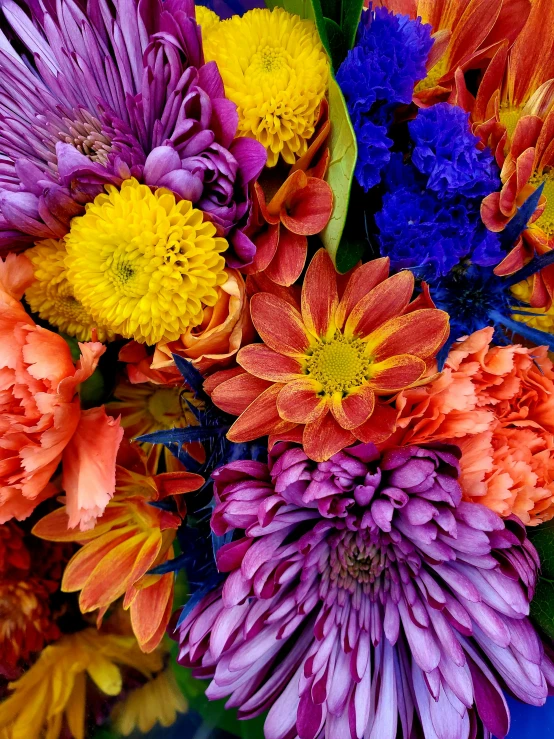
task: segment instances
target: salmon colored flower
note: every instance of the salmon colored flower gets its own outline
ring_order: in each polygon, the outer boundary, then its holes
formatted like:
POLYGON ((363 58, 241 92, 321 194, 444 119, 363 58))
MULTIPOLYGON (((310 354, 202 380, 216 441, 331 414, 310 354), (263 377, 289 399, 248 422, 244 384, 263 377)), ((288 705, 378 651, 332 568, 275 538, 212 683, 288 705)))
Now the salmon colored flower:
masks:
POLYGON ((515 513, 526 525, 535 525, 554 517, 554 369, 545 347, 492 346, 493 328, 485 328, 454 345, 448 357, 442 374, 425 386, 405 390, 397 396, 396 405, 399 414, 396 431, 385 444, 455 443, 461 450, 462 486, 466 500, 478 501, 505 517, 515 513))
POLYGON ((434 42, 427 63, 428 76, 415 87, 414 102, 421 107, 447 100, 460 104, 459 96, 465 99, 468 95, 462 74, 469 69, 479 69, 485 67, 498 49, 509 47, 518 36, 529 14, 530 0, 423 0, 379 0, 373 5, 384 7, 393 12, 408 15, 412 18, 420 17, 423 23, 431 24, 434 42))
POLYGON ((222 409, 240 416, 230 429, 227 437, 233 442, 245 442, 260 436, 302 431, 302 441, 307 454, 316 461, 324 461, 356 439, 364 441, 380 439, 392 430, 387 422, 387 406, 377 403, 376 397, 390 395, 419 381, 426 372, 427 366, 448 336, 448 315, 436 309, 413 310, 409 307, 414 287, 414 276, 406 270, 388 279, 389 259, 374 260, 354 270, 340 296, 336 272, 327 251, 320 250, 309 265, 303 285, 300 309, 272 293, 258 293, 251 298, 251 316, 263 343, 248 345, 239 352, 237 360, 245 372, 219 383, 212 393, 213 401, 222 409))
POLYGON ((115 456, 123 433, 118 421, 107 417, 103 407, 82 411, 78 394, 79 385, 93 373, 105 347, 98 342, 78 344, 82 355, 75 367, 68 345, 61 336, 39 326, 26 313, 19 300, 33 278, 32 264, 24 255, 9 255, 0 265, 0 376, 1 380, 0 407, 0 524, 14 517, 20 520, 26 518, 39 502, 56 492, 47 486, 59 463, 63 462, 62 484, 66 493, 70 527, 89 527, 102 511, 113 493, 115 484, 115 456))
MULTIPOLYGON (((536 254, 541 255, 551 250, 554 245, 554 178, 552 174, 554 158, 554 61, 551 50, 554 33, 554 4, 548 0, 535 0, 525 26, 510 51, 505 45, 499 49, 482 79, 472 112, 475 133, 492 149, 501 168, 502 188, 500 192, 492 193, 484 199, 481 212, 484 223, 490 230, 498 232, 504 229, 528 197, 542 184, 544 189, 531 223, 514 248, 495 270, 498 275, 509 275, 517 271, 536 254)), ((550 308, 554 295, 554 267, 547 267, 533 277, 532 306, 550 308)))
POLYGON ((254 185, 253 210, 249 235, 256 245, 257 249, 253 264, 244 269, 249 275, 263 272, 273 281, 281 285, 290 286, 298 279, 305 265, 308 245, 307 236, 320 233, 329 222, 333 209, 333 191, 324 179, 329 161, 329 149, 325 145, 330 131, 329 106, 325 99, 320 106, 319 118, 314 135, 306 153, 295 163, 284 183, 276 187, 274 174, 269 170, 254 185))
MULTIPOLYGON (((68 514, 65 507, 59 508, 42 519, 33 529, 34 535, 51 541, 76 542, 83 545, 69 562, 65 570, 61 587, 64 592, 80 591, 79 606, 83 613, 99 610, 99 623, 112 603, 124 595, 123 607, 130 610, 133 631, 143 651, 153 651, 164 635, 171 614, 175 576, 171 573, 161 575, 147 574, 152 568, 165 562, 173 557, 173 542, 182 519, 180 515, 150 504, 198 489, 205 481, 198 475, 186 472, 165 473, 154 476, 148 475, 145 458, 138 449, 124 447, 128 468, 118 465, 116 493, 93 530, 85 532, 68 530, 68 514)), ((181 506, 183 515, 187 509, 181 506)))

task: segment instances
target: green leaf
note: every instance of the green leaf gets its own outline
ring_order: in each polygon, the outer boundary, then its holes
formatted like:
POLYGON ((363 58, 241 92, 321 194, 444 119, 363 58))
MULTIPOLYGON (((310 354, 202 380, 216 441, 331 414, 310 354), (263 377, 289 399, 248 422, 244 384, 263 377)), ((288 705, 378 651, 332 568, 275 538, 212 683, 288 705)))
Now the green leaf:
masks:
POLYGON ((104 398, 105 388, 104 378, 99 369, 96 369, 93 374, 82 383, 79 385, 79 392, 82 408, 92 408, 101 404, 104 398))
POLYGON ((321 237, 324 245, 340 272, 345 272, 356 264, 360 256, 359 244, 355 244, 350 240, 342 238, 347 218, 349 202, 357 156, 357 143, 344 98, 336 81, 333 77, 330 82, 329 97, 331 127, 330 150, 330 163, 326 179, 333 191, 334 205, 330 221, 322 233, 321 237))
POLYGON ((344 34, 347 51, 353 48, 355 42, 357 30, 363 7, 363 0, 342 0, 342 17, 340 23, 341 28, 344 34))
POLYGON ((549 637, 554 638, 554 583, 547 579, 541 578, 537 585, 534 598, 531 604, 531 609, 530 613, 531 617, 549 637))
POLYGON ((335 21, 325 16, 324 21, 329 48, 329 53, 332 60, 334 69, 338 69, 347 52, 346 38, 343 31, 335 21))

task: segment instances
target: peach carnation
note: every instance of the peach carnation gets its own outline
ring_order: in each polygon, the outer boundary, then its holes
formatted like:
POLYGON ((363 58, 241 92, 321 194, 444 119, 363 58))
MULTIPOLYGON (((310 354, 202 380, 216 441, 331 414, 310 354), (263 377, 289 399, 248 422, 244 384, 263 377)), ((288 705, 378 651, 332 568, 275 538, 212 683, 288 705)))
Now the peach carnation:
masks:
POLYGON ((132 383, 151 381, 162 384, 182 383, 182 378, 172 358, 173 353, 191 361, 200 372, 205 373, 215 366, 219 368, 229 365, 240 348, 253 340, 254 334, 244 280, 238 270, 226 269, 228 279, 218 290, 218 298, 214 307, 205 307, 201 325, 189 328, 178 340, 167 343, 158 343, 152 356, 144 346, 131 342, 121 350, 120 359, 128 364, 128 375, 132 383))
POLYGON ((462 451, 462 485, 466 500, 477 500, 502 516, 517 515, 526 525, 536 525, 554 517, 554 369, 545 347, 526 348, 520 345, 492 346, 493 328, 484 328, 454 345, 445 364, 443 373, 428 385, 403 391, 395 400, 399 414, 397 431, 389 443, 419 444, 439 441, 458 444, 462 451))
POLYGON ((82 411, 78 394, 78 385, 92 375, 105 348, 99 341, 79 344, 82 356, 75 367, 68 345, 62 337, 36 324, 26 312, 19 301, 24 291, 33 281, 33 267, 26 256, 9 254, 5 261, 0 261, 0 524, 14 518, 21 520, 27 517, 41 501, 56 491, 49 483, 59 464, 63 462, 62 485, 67 495, 67 507, 70 514, 70 526, 90 527, 102 512, 115 489, 115 457, 123 433, 118 421, 108 417, 102 407, 82 411))

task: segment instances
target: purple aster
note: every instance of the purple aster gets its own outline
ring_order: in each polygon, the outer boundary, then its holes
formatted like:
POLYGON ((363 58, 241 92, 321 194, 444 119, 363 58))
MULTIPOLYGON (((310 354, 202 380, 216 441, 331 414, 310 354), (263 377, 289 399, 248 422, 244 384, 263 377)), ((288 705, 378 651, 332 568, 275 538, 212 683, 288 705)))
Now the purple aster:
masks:
POLYGON ((100 0, 90 0, 85 11, 72 0, 61 0, 54 9, 29 0, 27 13, 11 0, 2 1, 4 33, 0 32, 0 246, 19 249, 40 238, 61 238, 68 233, 70 220, 108 184, 118 185, 131 176, 152 186, 163 186, 205 211, 233 246, 227 260, 232 267, 251 263, 256 249, 243 232, 250 215, 249 183, 257 177, 265 162, 265 149, 253 140, 235 138, 238 120, 235 104, 225 98, 223 84, 215 63, 204 64, 200 29, 195 20, 193 0, 154 1, 115 0, 112 6, 100 0))
POLYGON ((507 735, 510 722, 503 687, 527 703, 542 705, 554 680, 554 668, 527 617, 537 575, 538 557, 517 518, 503 520, 482 505, 461 501, 457 447, 408 447, 380 452, 371 444, 354 445, 321 464, 310 461, 300 446, 282 443, 274 447, 268 463, 237 461, 214 472, 216 499, 211 528, 220 535, 239 528, 244 534, 219 549, 218 568, 229 573, 223 586, 204 598, 178 625, 179 660, 199 677, 213 678, 206 695, 213 700, 229 696, 228 707, 238 707, 240 717, 248 718, 270 709, 265 723, 265 739, 414 739, 464 739, 507 735))

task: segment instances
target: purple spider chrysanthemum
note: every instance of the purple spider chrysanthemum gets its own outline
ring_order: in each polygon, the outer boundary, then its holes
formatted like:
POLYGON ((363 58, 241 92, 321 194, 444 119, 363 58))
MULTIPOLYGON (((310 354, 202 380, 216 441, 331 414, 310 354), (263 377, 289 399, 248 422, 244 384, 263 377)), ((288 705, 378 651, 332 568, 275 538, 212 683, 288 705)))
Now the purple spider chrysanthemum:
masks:
POLYGON ((428 739, 461 739, 507 735, 510 718, 502 691, 505 687, 523 701, 542 705, 554 680, 553 666, 527 617, 539 561, 521 523, 513 517, 504 521, 484 506, 461 501, 457 447, 408 447, 380 452, 371 444, 353 446, 320 464, 310 461, 299 446, 283 443, 275 445, 268 463, 237 461, 214 472, 216 503, 211 526, 218 535, 239 528, 246 534, 219 549, 218 568, 229 574, 223 586, 205 597, 177 627, 181 664, 194 667, 196 676, 213 678, 206 695, 213 699, 231 696, 227 705, 238 707, 240 717, 248 718, 270 709, 265 724, 265 739, 391 739, 424 736, 428 739))
POLYGON ((102 0, 90 0, 85 10, 72 0, 62 0, 55 4, 29 0, 27 12, 10 0, 1 0, 4 33, 0 33, 0 248, 22 248, 38 239, 65 237, 71 220, 109 184, 118 186, 131 176, 148 185, 165 187, 207 213, 230 243, 227 261, 232 267, 251 263, 256 248, 243 232, 251 212, 247 185, 258 176, 265 162, 265 149, 253 140, 235 137, 238 121, 235 104, 225 98, 223 84, 215 63, 204 64, 200 27, 195 23, 193 0, 117 0, 112 4, 102 0))

